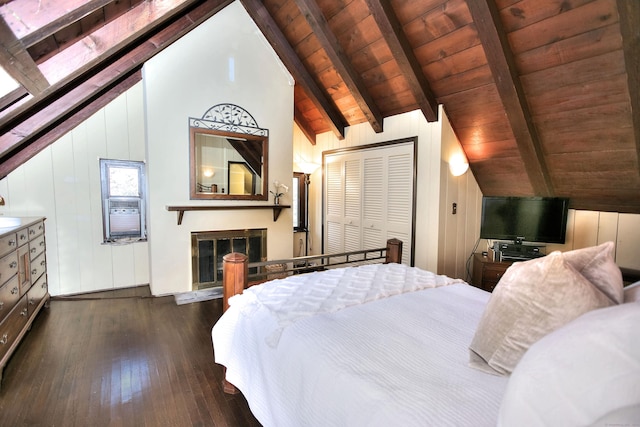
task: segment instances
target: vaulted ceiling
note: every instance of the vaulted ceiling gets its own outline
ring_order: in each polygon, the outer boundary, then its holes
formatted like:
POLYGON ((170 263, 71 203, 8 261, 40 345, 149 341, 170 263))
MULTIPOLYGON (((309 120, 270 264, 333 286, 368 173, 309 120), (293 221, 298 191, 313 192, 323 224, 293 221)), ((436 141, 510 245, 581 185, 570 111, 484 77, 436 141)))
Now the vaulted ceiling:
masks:
MULTIPOLYGON (((429 122, 437 120, 438 104, 442 104, 464 149, 474 175, 484 195, 529 195, 570 197, 573 208, 640 213, 640 0, 240 0, 296 80, 294 119, 313 144, 318 133, 331 132, 343 139, 346 126, 368 122, 374 131, 382 132, 385 117, 419 108, 429 122)), ((142 78, 140 71, 144 62, 231 2, 221 0, 0 0, 0 64, 17 83, 0 96, 0 178, 7 174, 142 78)))

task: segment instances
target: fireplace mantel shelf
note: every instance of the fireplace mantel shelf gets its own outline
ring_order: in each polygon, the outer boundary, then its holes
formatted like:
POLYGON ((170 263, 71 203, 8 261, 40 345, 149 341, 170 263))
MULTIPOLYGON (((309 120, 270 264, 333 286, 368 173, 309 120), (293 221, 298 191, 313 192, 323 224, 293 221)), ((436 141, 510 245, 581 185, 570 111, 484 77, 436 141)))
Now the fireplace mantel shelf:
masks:
POLYGON ((291 205, 228 205, 224 206, 218 205, 212 205, 208 206, 200 205, 195 205, 193 206, 168 206, 165 208, 169 211, 175 211, 178 213, 177 224, 181 225, 184 214, 184 212, 189 211, 216 210, 236 210, 259 209, 273 209, 273 221, 276 222, 282 209, 291 208, 291 205))

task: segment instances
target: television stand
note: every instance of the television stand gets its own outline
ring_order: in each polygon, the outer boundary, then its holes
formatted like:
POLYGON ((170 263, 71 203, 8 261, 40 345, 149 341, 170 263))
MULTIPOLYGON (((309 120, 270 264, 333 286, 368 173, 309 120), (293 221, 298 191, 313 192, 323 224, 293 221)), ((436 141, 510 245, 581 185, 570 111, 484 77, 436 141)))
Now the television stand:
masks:
POLYGON ((544 256, 546 251, 546 246, 542 245, 531 245, 519 243, 501 242, 494 242, 493 248, 494 258, 493 260, 500 262, 504 261, 509 262, 520 261, 524 261, 544 256))
POLYGON ((504 262, 494 261, 488 256, 481 253, 475 253, 473 261, 472 281, 471 284, 476 287, 491 293, 507 269, 513 262, 504 262))

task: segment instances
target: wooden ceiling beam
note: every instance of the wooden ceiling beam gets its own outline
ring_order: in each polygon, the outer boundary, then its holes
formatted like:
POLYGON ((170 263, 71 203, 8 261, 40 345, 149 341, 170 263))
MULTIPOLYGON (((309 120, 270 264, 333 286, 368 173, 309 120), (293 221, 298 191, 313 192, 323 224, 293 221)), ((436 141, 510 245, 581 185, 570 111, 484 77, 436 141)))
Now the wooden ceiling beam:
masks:
POLYGON ((37 95, 43 92, 49 87, 49 83, 29 54, 22 42, 18 40, 3 18, 0 15, 0 62, 7 73, 33 95, 37 95))
MULTIPOLYGON (((40 66, 44 73, 50 75, 59 74, 46 90, 29 100, 17 106, 8 108, 0 114, 0 135, 33 112, 45 107, 48 103, 52 102, 71 85, 78 84, 77 79, 85 79, 132 49, 169 23, 201 6, 212 7, 222 3, 229 4, 232 0, 181 0, 179 4, 175 2, 162 4, 162 9, 153 7, 153 5, 143 4, 131 10, 124 16, 120 17, 118 22, 112 22, 108 28, 102 28, 98 30, 103 38, 103 43, 87 54, 81 45, 78 50, 71 47, 47 61, 40 66), (109 28, 118 27, 127 28, 129 32, 119 32, 109 28), (83 61, 78 61, 76 57, 82 57, 83 61), (73 65, 78 63, 82 64, 77 67, 73 65), (118 38, 113 38, 119 34, 118 38)), ((91 35, 85 38, 91 39, 91 35)))
POLYGON ((354 70, 350 60, 340 45, 336 37, 331 30, 321 10, 315 0, 294 0, 329 59, 351 93, 358 106, 365 116, 375 132, 379 133, 383 131, 383 117, 373 98, 366 87, 360 75, 354 70))
POLYGON ((285 66, 312 102, 337 138, 344 139, 345 135, 346 120, 325 93, 317 84, 296 53, 264 5, 261 0, 241 0, 242 4, 273 48, 285 66))
MULTIPOLYGON (((631 110, 631 117, 634 130, 637 159, 637 164, 640 165, 640 27, 638 24, 640 21, 640 2, 636 1, 618 0, 617 3, 625 62, 625 66, 627 75, 628 93, 630 98, 631 110)), ((636 170, 640 172, 640 168, 636 170)))
POLYGON ((536 195, 543 196, 554 196, 554 190, 539 137, 531 116, 524 91, 518 75, 513 55, 494 0, 466 0, 474 22, 496 85, 515 138, 519 151, 532 187, 536 195))
POLYGON ((306 119, 302 113, 299 109, 297 105, 294 105, 294 121, 312 145, 316 145, 316 135, 306 119))
POLYGON ((104 97, 106 93, 121 87, 122 81, 133 73, 137 73, 144 63, 233 1, 231 0, 206 0, 165 22, 160 26, 153 26, 153 30, 146 34, 144 40, 133 43, 114 60, 105 64, 103 68, 94 71, 91 77, 84 79, 76 79, 57 88, 56 92, 44 102, 33 104, 18 117, 5 124, 0 130, 0 179, 21 164, 12 159, 26 160, 37 153, 34 147, 41 149, 54 141, 46 135, 57 134, 53 131, 63 123, 68 128, 72 128, 81 122, 73 122, 73 117, 82 119, 83 115, 76 114, 104 97))
POLYGON ((437 101, 408 40, 389 0, 365 0, 365 1, 396 61, 403 75, 406 79, 419 107, 428 121, 433 122, 438 120, 438 105, 437 101))
POLYGON ((68 13, 49 22, 45 25, 23 36, 21 40, 25 47, 29 48, 38 42, 52 35, 65 28, 71 24, 81 19, 85 16, 118 0, 91 0, 72 10, 68 13))
POLYGON ((133 86, 143 78, 140 69, 115 84, 103 93, 97 94, 93 100, 72 110, 68 111, 49 127, 31 143, 27 145, 22 149, 13 151, 13 152, 3 157, 0 163, 0 177, 4 178, 11 172, 26 162, 48 146, 69 132, 79 124, 85 121, 100 109, 104 107, 117 97, 133 86))
POLYGON ((23 86, 18 86, 17 88, 6 94, 0 98, 0 113, 5 109, 13 105, 23 99, 30 95, 23 86))

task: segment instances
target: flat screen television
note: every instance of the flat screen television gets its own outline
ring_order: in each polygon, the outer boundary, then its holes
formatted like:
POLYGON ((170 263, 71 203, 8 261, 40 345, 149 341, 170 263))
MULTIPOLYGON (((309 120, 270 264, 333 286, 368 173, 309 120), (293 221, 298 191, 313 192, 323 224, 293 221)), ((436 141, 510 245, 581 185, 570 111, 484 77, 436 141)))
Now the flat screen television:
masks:
POLYGON ((485 239, 508 240, 516 243, 529 242, 554 243, 565 243, 568 209, 569 199, 565 198, 531 197, 483 197, 480 237, 485 239))

